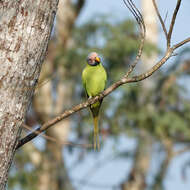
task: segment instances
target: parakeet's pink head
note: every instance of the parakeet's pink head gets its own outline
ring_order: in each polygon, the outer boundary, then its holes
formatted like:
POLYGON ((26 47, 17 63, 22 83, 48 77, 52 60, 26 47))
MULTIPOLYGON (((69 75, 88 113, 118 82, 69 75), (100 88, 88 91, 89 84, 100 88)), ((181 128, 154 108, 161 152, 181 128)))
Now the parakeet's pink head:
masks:
POLYGON ((99 64, 100 63, 100 59, 97 53, 96 52, 92 52, 88 55, 87 59, 87 63, 92 66, 95 66, 99 64))

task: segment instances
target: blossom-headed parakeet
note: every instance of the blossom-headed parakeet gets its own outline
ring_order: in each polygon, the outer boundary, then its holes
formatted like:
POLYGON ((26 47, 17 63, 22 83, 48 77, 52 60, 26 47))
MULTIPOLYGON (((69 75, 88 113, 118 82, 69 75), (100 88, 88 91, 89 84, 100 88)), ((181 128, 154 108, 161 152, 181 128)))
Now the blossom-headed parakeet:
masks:
MULTIPOLYGON (((95 96, 102 92, 105 88, 106 83, 107 79, 107 75, 105 70, 103 66, 97 53, 95 52, 93 52, 89 54, 87 58, 87 64, 82 73, 82 79, 83 85, 85 89, 87 96, 90 98, 95 96)), ((90 106, 90 110, 91 110, 94 122, 94 150, 96 150, 96 148, 100 149, 99 138, 98 119, 99 111, 102 101, 101 99, 100 101, 99 101, 95 103, 90 106)))

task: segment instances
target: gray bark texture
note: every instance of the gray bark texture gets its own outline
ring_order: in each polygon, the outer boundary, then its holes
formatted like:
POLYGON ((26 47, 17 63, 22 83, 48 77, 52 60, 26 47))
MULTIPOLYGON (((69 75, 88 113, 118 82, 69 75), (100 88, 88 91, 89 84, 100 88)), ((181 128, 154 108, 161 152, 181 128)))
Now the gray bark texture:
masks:
POLYGON ((42 63, 45 57, 45 55, 57 7, 58 0, 0 0, 0 190, 4 190, 5 188, 8 176, 8 171, 11 165, 15 150, 15 148, 21 129, 21 125, 24 120, 27 109, 36 83, 38 79, 42 63))

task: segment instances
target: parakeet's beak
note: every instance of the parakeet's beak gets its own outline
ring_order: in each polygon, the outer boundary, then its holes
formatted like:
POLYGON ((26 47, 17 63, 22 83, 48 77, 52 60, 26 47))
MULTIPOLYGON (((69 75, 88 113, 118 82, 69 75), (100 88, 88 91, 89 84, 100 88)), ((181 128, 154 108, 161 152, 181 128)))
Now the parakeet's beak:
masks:
POLYGON ((101 58, 97 57, 95 59, 96 62, 100 63, 100 59, 101 58))

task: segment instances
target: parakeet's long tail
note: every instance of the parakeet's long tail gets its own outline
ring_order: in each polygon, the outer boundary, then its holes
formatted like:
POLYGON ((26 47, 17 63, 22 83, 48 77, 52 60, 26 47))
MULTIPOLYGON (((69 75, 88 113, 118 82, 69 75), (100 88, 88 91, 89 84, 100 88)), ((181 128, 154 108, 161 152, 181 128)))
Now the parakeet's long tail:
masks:
POLYGON ((99 135, 98 120, 99 119, 98 116, 94 116, 96 117, 93 117, 94 125, 94 150, 95 152, 98 148, 98 152, 100 150, 99 135))
POLYGON ((98 124, 99 116, 99 112, 102 101, 103 100, 101 100, 97 102, 93 104, 92 104, 90 108, 92 113, 94 125, 94 148, 95 152, 97 149, 98 151, 100 150, 99 135, 99 129, 98 124))

